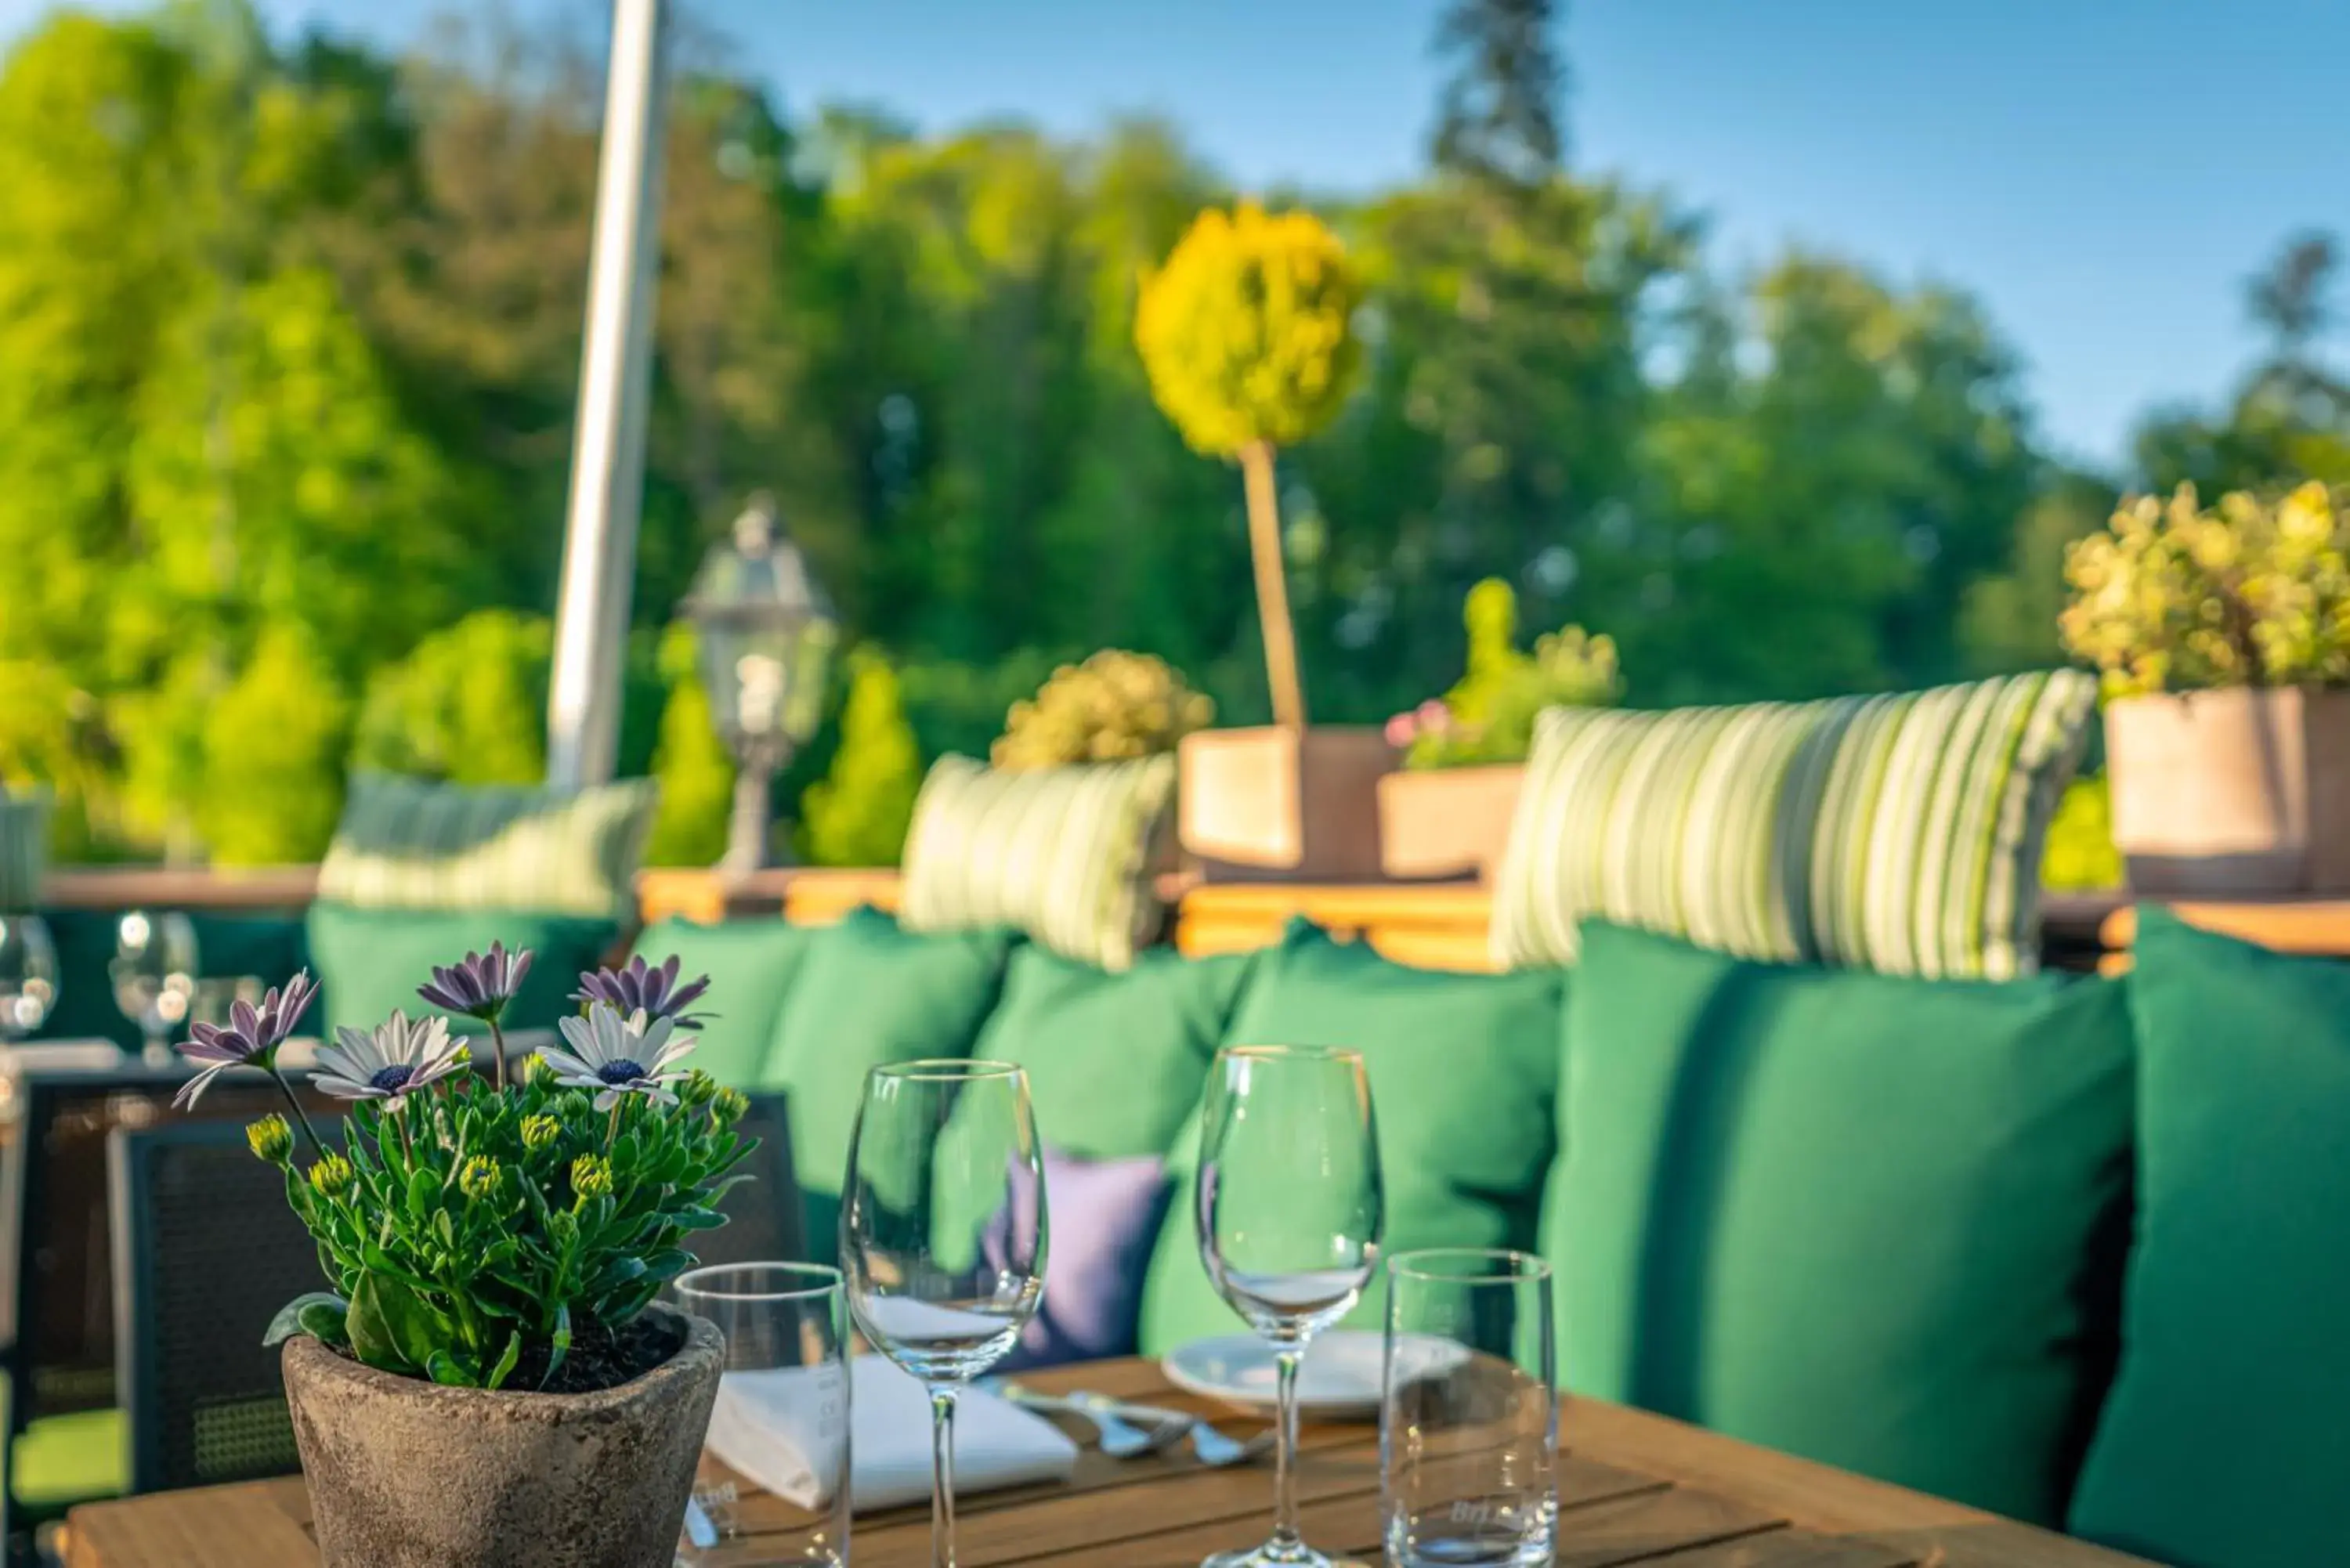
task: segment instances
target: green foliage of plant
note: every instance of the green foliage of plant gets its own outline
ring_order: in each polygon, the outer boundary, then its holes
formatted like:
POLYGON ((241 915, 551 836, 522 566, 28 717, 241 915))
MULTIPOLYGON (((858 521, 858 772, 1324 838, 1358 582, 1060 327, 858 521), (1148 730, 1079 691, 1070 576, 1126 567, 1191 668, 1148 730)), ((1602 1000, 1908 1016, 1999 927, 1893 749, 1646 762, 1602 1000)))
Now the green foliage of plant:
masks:
POLYGON ((192 824, 214 863, 226 866, 297 864, 315 861, 324 854, 340 813, 350 705, 304 628, 290 622, 265 628, 247 665, 204 711, 203 763, 204 782, 193 797, 199 803, 192 824))
POLYGON ((2109 696, 2234 686, 2339 685, 2350 680, 2350 491, 2338 495, 2314 481, 2272 499, 2239 490, 2203 508, 2192 485, 2181 485, 2167 502, 2150 495, 2133 498, 2116 512, 2108 528, 2078 542, 2066 554, 2066 577, 2074 593, 2060 621, 2067 649, 2101 670, 2109 696))
POLYGON ((2100 892, 2120 888, 2126 883, 2126 865, 2113 840, 2108 782, 2104 774, 2075 778, 2068 786, 2051 822, 2043 853, 2041 882, 2049 889, 2058 891, 2100 892))
POLYGON ((1076 665, 1058 668, 1035 696, 1012 705, 1003 732, 991 748, 991 761, 999 768, 1027 769, 1130 760, 1173 751, 1183 736, 1213 722, 1214 703, 1190 689, 1179 672, 1159 658, 1116 649, 1103 649, 1076 665))
POLYGON ((670 684, 661 711, 652 769, 660 786, 658 811, 647 842, 645 863, 654 866, 702 866, 716 862, 726 849, 735 773, 735 763, 714 728, 712 711, 694 662, 694 639, 691 626, 680 621, 664 633, 660 649, 660 672, 670 684))
POLYGON ((808 786, 802 798, 799 848, 806 861, 820 866, 879 867, 899 863, 923 772, 920 753, 904 711, 898 676, 886 659, 875 650, 860 647, 849 653, 849 692, 841 720, 839 744, 827 776, 808 786))
POLYGON ((552 660, 553 626, 544 618, 494 608, 477 612, 419 640, 404 659, 381 669, 367 687, 351 761, 356 767, 471 784, 536 784, 546 769, 544 720, 552 660))
POLYGON ((257 1151, 284 1168, 288 1201, 317 1241, 334 1294, 302 1298, 280 1323, 315 1333, 383 1370, 464 1387, 504 1387, 526 1353, 551 1376, 583 1334, 609 1334, 633 1322, 692 1261, 691 1234, 724 1223, 714 1205, 747 1147, 714 1085, 668 1107, 632 1095, 608 1113, 596 1110, 589 1096, 543 1073, 503 1091, 467 1073, 386 1109, 375 1100, 355 1105, 341 1149, 298 1163, 291 1141, 265 1122, 253 1137, 257 1151))
POLYGON ((1531 747, 1534 720, 1544 709, 1555 706, 1608 706, 1620 698, 1622 683, 1611 639, 1572 626, 1539 638, 1531 655, 1516 649, 1516 595, 1502 579, 1487 579, 1473 587, 1462 604, 1468 647, 1465 675, 1444 697, 1389 721, 1389 740, 1408 747, 1405 766, 1424 769, 1523 762, 1531 747))

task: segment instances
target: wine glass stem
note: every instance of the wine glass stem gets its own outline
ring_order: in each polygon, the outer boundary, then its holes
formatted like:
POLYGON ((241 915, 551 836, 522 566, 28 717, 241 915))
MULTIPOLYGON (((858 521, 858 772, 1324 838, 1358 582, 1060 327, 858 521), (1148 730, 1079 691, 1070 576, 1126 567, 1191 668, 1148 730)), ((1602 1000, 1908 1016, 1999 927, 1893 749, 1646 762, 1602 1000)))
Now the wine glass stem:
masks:
POLYGON ((933 1568, 955 1568, 955 1529, 952 1490, 952 1432, 957 1393, 951 1387, 935 1387, 931 1390, 933 1444, 933 1568))
POLYGON ((1277 1441, 1276 1447, 1274 1528, 1269 1553, 1278 1558, 1294 1553, 1303 1544, 1298 1525, 1295 1489, 1296 1452, 1298 1439, 1297 1376, 1304 1351, 1302 1345, 1288 1345, 1276 1347, 1277 1441))

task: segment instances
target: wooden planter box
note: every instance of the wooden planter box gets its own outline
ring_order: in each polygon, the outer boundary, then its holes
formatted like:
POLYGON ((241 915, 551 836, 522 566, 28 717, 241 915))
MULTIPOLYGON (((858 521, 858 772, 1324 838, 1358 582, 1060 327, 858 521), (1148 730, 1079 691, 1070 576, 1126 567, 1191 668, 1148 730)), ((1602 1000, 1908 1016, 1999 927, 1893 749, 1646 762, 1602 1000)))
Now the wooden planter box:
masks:
POLYGON ((1522 763, 1399 771, 1378 780, 1381 862, 1385 876, 1397 880, 1417 880, 1472 876, 1488 882, 1503 852, 1524 776, 1522 763))
POLYGON ((2231 895, 2350 891, 2350 691, 2241 689, 2130 698, 2110 702, 2105 715, 2114 839, 2126 858, 2131 888, 2147 894, 2231 895))
POLYGON ((1181 845, 1206 880, 1373 880, 1380 876, 1378 783, 1397 766, 1398 751, 1373 727, 1309 727, 1301 731, 1268 727, 1197 732, 1182 739, 1179 754, 1179 818, 1181 845))

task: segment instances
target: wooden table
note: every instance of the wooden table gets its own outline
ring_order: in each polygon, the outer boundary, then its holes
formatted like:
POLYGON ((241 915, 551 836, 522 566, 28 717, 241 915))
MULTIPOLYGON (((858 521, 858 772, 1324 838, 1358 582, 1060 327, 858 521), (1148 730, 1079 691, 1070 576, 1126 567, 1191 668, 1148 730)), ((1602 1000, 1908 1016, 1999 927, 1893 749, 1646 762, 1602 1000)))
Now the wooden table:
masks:
MULTIPOLYGON (((2124 1568, 2138 1561, 1931 1498, 1752 1447, 1664 1418, 1587 1400, 1569 1400, 1564 1414, 1559 1564, 1573 1568, 2124 1568)), ((1259 1542, 1270 1527, 1270 1463, 1208 1470, 1183 1455, 1118 1462, 1087 1449, 1071 1483, 972 1495, 959 1511, 962 1568, 1194 1568, 1210 1551, 1259 1542)), ((305 1486, 292 1478, 86 1506, 71 1514, 68 1568, 318 1568, 305 1486)), ((1304 1529, 1314 1545, 1378 1562, 1378 1465, 1375 1426, 1327 1423, 1306 1428, 1299 1475, 1304 1529)), ((1126 1360, 1062 1369, 1026 1380, 1042 1388, 1087 1389, 1208 1412, 1216 1407, 1172 1390, 1150 1362, 1126 1360)), ((930 1561, 927 1506, 859 1518, 853 1539, 854 1568, 920 1568, 930 1561)), ((1219 1411, 1219 1425, 1239 1436, 1248 1420, 1219 1411)), ((780 1523, 790 1507, 769 1499, 780 1523)))

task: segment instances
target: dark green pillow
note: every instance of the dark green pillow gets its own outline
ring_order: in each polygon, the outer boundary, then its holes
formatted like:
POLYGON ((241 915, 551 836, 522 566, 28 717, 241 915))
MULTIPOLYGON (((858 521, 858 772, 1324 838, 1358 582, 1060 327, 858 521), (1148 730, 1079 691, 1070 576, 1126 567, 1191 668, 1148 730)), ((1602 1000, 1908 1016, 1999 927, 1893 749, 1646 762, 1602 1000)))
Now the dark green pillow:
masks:
MULTIPOLYGON (((311 906, 307 921, 307 946, 323 989, 322 1013, 313 1012, 303 1026, 323 1033, 338 1025, 369 1030, 397 1010, 421 1016, 432 1011, 416 993, 436 965, 447 965, 499 940, 510 950, 528 948, 536 955, 523 986, 501 1023, 506 1030, 547 1029, 577 1005, 569 1000, 582 971, 596 968, 608 955, 620 934, 609 919, 500 909, 420 911, 359 908, 323 900, 311 906)), ((452 1027, 475 1033, 481 1026, 454 1019, 452 1027)))
POLYGON ((1691 1420, 1746 1439, 2043 1524, 2057 1521, 2110 1366, 2126 1210, 2131 1124, 2131 1043, 2122 983, 2051 975, 2005 982, 1941 981, 1735 960, 1660 937, 1590 922, 1566 1012, 1563 1148, 1544 1217, 1545 1251, 1555 1263, 1562 1375, 1576 1391, 1691 1420))
POLYGON ((974 1055, 1018 1064, 1028 1070, 1040 1136, 1049 1147, 1087 1160, 1164 1155, 1201 1097, 1205 1075, 1247 975, 1253 954, 1186 959, 1170 948, 1145 949, 1123 972, 1110 972, 1029 944, 1012 953, 1000 1000, 972 1051, 974 1055))
MULTIPOLYGON (((1262 952, 1224 1037, 1225 1044, 1347 1046, 1364 1053, 1378 1127, 1386 1198, 1385 1248, 1388 1252, 1434 1245, 1532 1247, 1544 1174, 1551 1159, 1561 976, 1555 970, 1489 976, 1422 970, 1390 962, 1364 943, 1341 943, 1303 920, 1293 923, 1279 947, 1262 952)), ((1242 1331, 1242 1321, 1213 1290, 1200 1261, 1191 1186, 1200 1137, 1196 1110, 1178 1138, 1170 1164, 1180 1187, 1149 1264, 1141 1322, 1142 1350, 1156 1355, 1195 1337, 1242 1331)), ((1347 1321, 1354 1327, 1380 1327, 1383 1297, 1376 1282, 1347 1321)))
POLYGON ((681 984, 704 973, 711 979, 710 992, 689 1011, 707 1020, 693 1031, 699 1043, 686 1063, 734 1087, 755 1087, 765 1063, 784 999, 807 950, 810 929, 774 919, 745 919, 708 925, 671 918, 643 930, 632 950, 656 967, 673 955, 679 960, 681 984))
POLYGON ((2293 957, 2189 927, 2160 907, 2140 908, 2130 989, 2138 1054, 2137 1238, 2128 1273, 2122 1364, 2074 1500, 2069 1526, 2076 1533, 2186 1568, 2314 1568, 2350 1554, 2343 1500, 2350 1466, 2350 1342, 2339 1317, 2350 1283, 2350 965, 2326 959, 2293 957))
POLYGON ((891 916, 860 908, 836 925, 810 929, 805 956, 784 1000, 760 1085, 786 1093, 795 1168, 806 1207, 810 1247, 819 1258, 832 1255, 851 1131, 868 1069, 896 1060, 966 1057, 998 996, 1014 935, 1000 930, 924 934, 903 931, 891 916))

